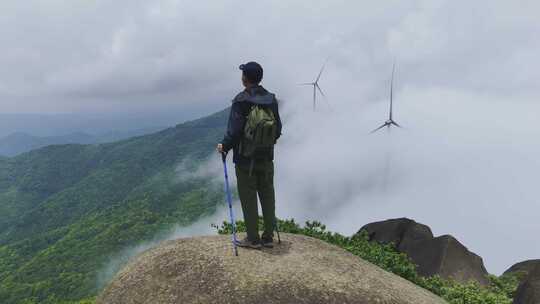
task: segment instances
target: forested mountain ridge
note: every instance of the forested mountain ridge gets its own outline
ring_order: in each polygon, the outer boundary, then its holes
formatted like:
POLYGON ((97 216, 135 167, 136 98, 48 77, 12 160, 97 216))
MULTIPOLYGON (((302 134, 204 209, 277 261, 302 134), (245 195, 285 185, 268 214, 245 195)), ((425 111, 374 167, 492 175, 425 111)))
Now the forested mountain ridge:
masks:
POLYGON ((97 134, 91 134, 83 132, 76 132, 64 135, 46 136, 36 136, 21 132, 16 132, 4 137, 0 137, 0 156, 11 157, 36 149, 51 145, 74 144, 95 144, 113 142, 129 138, 148 134, 156 132, 165 128, 155 128, 146 128, 127 131, 113 131, 97 134))
POLYGON ((96 294, 96 272, 110 255, 125 247, 152 237, 156 233, 175 224, 189 224, 204 214, 211 213, 222 200, 220 189, 209 180, 203 178, 178 181, 176 169, 179 163, 188 158, 193 169, 212 153, 215 144, 222 136, 226 122, 227 110, 212 115, 152 134, 112 143, 96 145, 55 145, 32 151, 13 158, 0 158, 0 303, 54 303, 67 300, 75 300, 96 294))

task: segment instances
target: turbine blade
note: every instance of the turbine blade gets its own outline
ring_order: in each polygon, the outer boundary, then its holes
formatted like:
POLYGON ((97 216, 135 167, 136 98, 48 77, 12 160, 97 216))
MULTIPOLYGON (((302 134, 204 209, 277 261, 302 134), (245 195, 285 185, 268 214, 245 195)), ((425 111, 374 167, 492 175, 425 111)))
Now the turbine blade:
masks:
POLYGON ((371 131, 370 134, 373 133, 374 133, 379 130, 385 127, 386 126, 388 125, 385 123, 383 124, 377 128, 371 131))
POLYGON ((320 93, 321 93, 322 96, 326 98, 326 96, 323 92, 318 84, 316 83, 315 85, 320 93))
POLYGON ((297 85, 314 85, 314 83, 300 83, 297 85))
POLYGON ((394 61, 392 69, 391 83, 390 98, 390 104, 389 119, 392 120, 393 116, 393 85, 395 69, 395 61, 394 61))
POLYGON ((393 121, 390 123, 400 128, 402 128, 402 126, 393 121))
POLYGON ((315 81, 316 84, 319 80, 328 61, 330 59, 328 58, 327 58, 322 67, 315 81))
POLYGON ((331 111, 332 109, 332 107, 328 100, 326 96, 321 89, 317 83, 316 86, 321 94, 324 98, 323 99, 328 106, 331 111))

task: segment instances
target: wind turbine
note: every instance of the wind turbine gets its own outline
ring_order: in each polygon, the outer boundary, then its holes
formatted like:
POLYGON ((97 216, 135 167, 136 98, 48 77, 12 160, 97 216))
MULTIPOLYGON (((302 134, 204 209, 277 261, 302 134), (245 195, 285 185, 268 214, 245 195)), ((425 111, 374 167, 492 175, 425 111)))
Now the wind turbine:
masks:
POLYGON ((373 133, 385 127, 389 128, 393 125, 401 128, 401 126, 393 120, 393 83, 395 68, 395 63, 393 64, 391 80, 390 96, 390 100, 389 117, 382 125, 370 132, 373 133))
POLYGON ((327 62, 328 62, 328 58, 323 65, 315 81, 314 82, 304 83, 299 84, 302 85, 309 85, 313 86, 313 110, 317 109, 316 108, 316 101, 317 89, 323 97, 326 97, 322 90, 321 89, 318 83, 327 62))

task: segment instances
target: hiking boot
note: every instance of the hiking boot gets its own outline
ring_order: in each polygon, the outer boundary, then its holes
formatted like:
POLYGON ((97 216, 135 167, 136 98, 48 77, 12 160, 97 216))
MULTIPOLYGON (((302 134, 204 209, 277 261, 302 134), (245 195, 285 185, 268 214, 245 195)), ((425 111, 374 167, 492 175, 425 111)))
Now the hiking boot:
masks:
POLYGON ((261 240, 261 242, 262 246, 268 248, 272 248, 274 247, 273 238, 271 237, 263 237, 261 240))
POLYGON ((235 244, 239 247, 241 247, 251 249, 261 249, 261 242, 258 240, 249 240, 247 237, 241 240, 237 240, 235 244))

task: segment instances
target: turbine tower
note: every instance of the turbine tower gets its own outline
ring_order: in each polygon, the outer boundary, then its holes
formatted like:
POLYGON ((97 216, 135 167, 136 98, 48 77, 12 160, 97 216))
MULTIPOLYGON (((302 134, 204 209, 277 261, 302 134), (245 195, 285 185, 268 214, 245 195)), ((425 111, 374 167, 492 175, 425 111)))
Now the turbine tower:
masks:
POLYGON ((313 108, 314 112, 316 108, 316 103, 317 89, 323 97, 326 97, 322 90, 321 89, 318 83, 328 60, 328 58, 323 65, 317 77, 314 82, 304 83, 299 84, 302 85, 308 85, 313 86, 313 108))
POLYGON ((373 133, 385 127, 389 128, 387 129, 389 130, 391 126, 396 126, 401 128, 401 126, 393 120, 393 84, 395 69, 395 63, 393 64, 391 80, 390 95, 390 102, 389 115, 388 120, 387 120, 380 126, 372 131, 370 132, 373 133))

